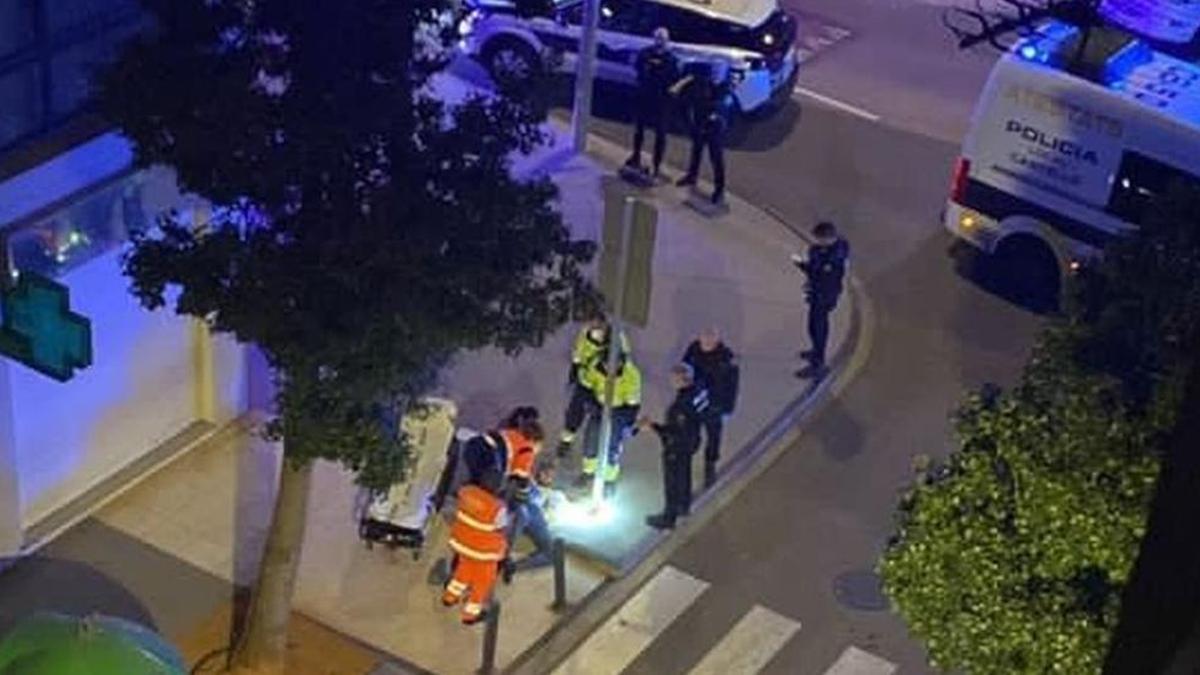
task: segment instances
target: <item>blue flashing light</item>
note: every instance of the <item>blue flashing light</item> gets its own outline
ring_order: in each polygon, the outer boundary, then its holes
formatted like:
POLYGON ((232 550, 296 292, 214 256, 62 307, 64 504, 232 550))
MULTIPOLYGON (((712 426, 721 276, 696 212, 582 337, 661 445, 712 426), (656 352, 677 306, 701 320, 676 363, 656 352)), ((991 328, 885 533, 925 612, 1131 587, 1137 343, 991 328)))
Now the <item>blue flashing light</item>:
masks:
POLYGON ((1019 53, 1021 56, 1027 60, 1038 60, 1039 51, 1035 45, 1025 45, 1020 48, 1019 53))

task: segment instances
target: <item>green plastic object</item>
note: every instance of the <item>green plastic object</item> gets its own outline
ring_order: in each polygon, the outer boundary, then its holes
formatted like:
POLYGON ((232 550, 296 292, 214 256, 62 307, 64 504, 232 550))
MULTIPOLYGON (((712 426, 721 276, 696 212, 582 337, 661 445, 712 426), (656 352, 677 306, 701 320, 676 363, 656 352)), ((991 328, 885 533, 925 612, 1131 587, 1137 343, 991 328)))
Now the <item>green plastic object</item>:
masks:
POLYGON ((70 310, 69 287, 35 273, 24 272, 18 275, 15 285, 0 292, 0 353, 58 381, 65 382, 72 378, 76 370, 89 367, 92 363, 92 338, 90 320, 70 310))
POLYGON ((54 613, 38 613, 21 622, 8 633, 0 644, 0 675, 186 675, 188 671, 176 649, 152 631, 140 625, 119 618, 96 615, 83 618, 54 613))

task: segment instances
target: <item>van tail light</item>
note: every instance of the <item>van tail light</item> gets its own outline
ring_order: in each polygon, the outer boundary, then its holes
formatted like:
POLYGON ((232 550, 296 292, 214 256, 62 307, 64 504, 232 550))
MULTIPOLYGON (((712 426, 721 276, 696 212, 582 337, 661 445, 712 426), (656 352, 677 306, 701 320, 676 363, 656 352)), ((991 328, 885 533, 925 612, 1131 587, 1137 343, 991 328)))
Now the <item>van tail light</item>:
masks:
POLYGON ((968 183, 970 168, 970 160, 960 156, 956 161, 953 173, 950 198, 953 202, 962 203, 965 201, 966 191, 968 183))

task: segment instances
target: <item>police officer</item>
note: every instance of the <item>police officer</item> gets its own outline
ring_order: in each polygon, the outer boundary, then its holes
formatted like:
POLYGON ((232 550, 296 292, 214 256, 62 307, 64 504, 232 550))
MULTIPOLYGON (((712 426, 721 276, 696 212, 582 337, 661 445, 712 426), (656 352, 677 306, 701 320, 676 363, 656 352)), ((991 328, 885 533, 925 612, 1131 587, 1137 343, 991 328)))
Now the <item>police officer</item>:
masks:
POLYGON ((709 488, 715 483, 720 452, 720 446, 724 423, 727 417, 732 414, 736 405, 739 383, 739 370, 734 352, 723 342, 717 328, 708 328, 700 333, 697 339, 690 344, 684 354, 683 362, 694 368, 697 382, 709 392, 710 412, 703 417, 701 422, 705 438, 705 487, 709 488))
POLYGON ((822 378, 828 371, 826 360, 826 350, 830 325, 829 316, 836 306, 843 288, 844 278, 850 251, 848 242, 842 238, 833 224, 824 220, 813 227, 814 243, 809 247, 807 259, 797 254, 792 256, 793 263, 806 274, 806 299, 809 306, 808 327, 811 348, 800 355, 809 361, 809 365, 796 373, 800 377, 822 378))
POLYGON ((674 527, 676 518, 690 514, 691 496, 691 458, 699 445, 701 420, 709 414, 708 409, 709 404, 707 392, 696 383, 693 368, 684 362, 673 367, 671 373, 671 383, 677 394, 666 412, 666 419, 659 424, 645 418, 639 421, 638 429, 652 429, 659 435, 662 445, 662 457, 665 503, 663 512, 646 517, 647 524, 657 529, 670 529, 674 527))
POLYGON ((713 171, 714 191, 711 197, 712 204, 720 204, 723 199, 725 183, 725 171, 723 155, 724 136, 732 121, 732 85, 723 64, 698 62, 689 65, 689 74, 675 86, 674 90, 683 92, 692 141, 690 161, 686 175, 676 183, 680 186, 694 185, 698 178, 702 153, 707 148, 713 171))
POLYGON ((625 165, 642 173, 641 156, 646 127, 651 126, 655 133, 652 170, 654 176, 658 176, 665 152, 667 139, 666 126, 669 111, 672 104, 671 89, 680 79, 678 61, 670 47, 668 29, 659 26, 653 33, 654 43, 639 52, 636 59, 637 91, 635 130, 633 141, 633 152, 625 165))

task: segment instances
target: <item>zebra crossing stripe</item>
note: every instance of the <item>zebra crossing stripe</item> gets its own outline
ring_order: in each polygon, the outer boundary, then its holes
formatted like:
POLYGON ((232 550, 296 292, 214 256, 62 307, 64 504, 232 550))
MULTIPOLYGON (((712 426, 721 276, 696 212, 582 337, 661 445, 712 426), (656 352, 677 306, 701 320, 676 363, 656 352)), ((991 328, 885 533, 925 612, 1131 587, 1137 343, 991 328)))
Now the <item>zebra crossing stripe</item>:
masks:
POLYGON ((897 669, 896 665, 867 651, 852 646, 847 648, 830 668, 823 675, 892 675, 897 669))
POLYGON ((708 583, 687 574, 671 566, 665 566, 594 633, 554 671, 554 675, 617 675, 631 663, 709 587, 708 583))
POLYGON ((800 629, 800 623, 761 606, 756 605, 740 619, 736 625, 704 657, 699 664, 689 671, 689 675, 727 675, 735 673, 749 675, 761 671, 774 656, 800 629))

